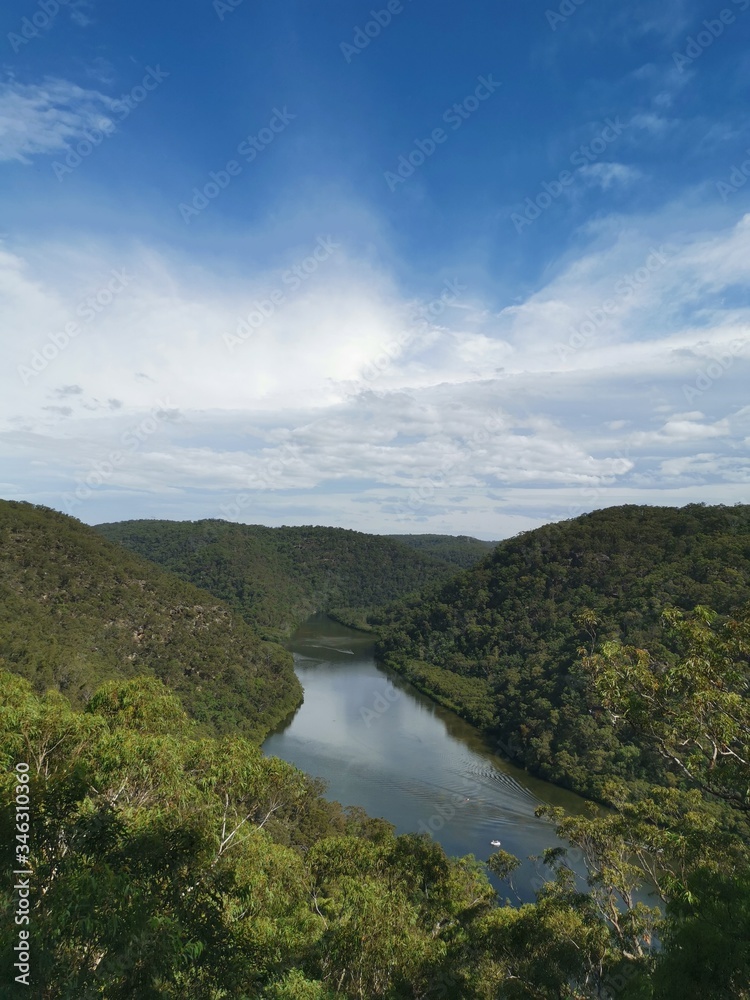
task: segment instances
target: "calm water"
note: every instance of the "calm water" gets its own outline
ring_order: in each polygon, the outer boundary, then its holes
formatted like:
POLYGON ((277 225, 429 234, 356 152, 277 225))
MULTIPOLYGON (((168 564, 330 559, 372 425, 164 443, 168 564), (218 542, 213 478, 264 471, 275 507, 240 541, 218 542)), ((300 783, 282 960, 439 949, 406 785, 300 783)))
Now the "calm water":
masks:
MULTIPOLYGON (((452 713, 436 705, 398 677, 377 667, 370 638, 318 615, 301 626, 288 645, 294 655, 296 671, 305 693, 302 707, 266 740, 263 749, 328 782, 328 797, 347 805, 358 805, 394 824, 398 833, 429 832, 452 855, 472 854, 484 861, 493 851, 490 840, 500 839, 503 848, 523 859, 560 844, 550 823, 534 816, 534 809, 543 802, 561 805, 576 814, 584 809, 583 799, 532 777, 495 755, 474 729, 452 713)), ((527 860, 514 877, 515 894, 525 901, 533 899, 534 886, 547 869, 527 860)), ((505 885, 502 893, 515 898, 505 885)))

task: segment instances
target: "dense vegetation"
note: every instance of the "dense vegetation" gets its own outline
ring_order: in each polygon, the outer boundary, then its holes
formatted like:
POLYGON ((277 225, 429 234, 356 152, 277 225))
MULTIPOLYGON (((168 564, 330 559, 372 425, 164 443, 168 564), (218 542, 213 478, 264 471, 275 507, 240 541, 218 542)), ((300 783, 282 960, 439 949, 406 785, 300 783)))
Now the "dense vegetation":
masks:
POLYGON ((725 616, 750 601, 750 506, 710 507, 695 505, 680 509, 628 506, 598 511, 567 522, 549 525, 501 543, 480 565, 435 588, 371 618, 381 633, 380 654, 389 664, 427 692, 492 734, 500 747, 522 765, 548 779, 600 797, 606 777, 658 779, 662 772, 660 758, 644 747, 627 727, 615 733, 604 715, 590 680, 577 666, 579 648, 612 639, 650 650, 668 661, 679 649, 679 643, 661 628, 661 614, 668 604, 687 611, 703 603, 725 616))
POLYGON ((357 622, 357 614, 421 589, 435 581, 446 581, 459 570, 450 562, 417 552, 392 539, 336 528, 314 527, 271 528, 218 521, 180 522, 142 520, 100 525, 96 527, 106 538, 146 557, 227 602, 270 635, 285 635, 314 612, 339 610, 343 620, 357 622))
POLYGON ((474 566, 496 547, 497 542, 480 540, 469 536, 453 536, 430 534, 414 534, 412 535, 390 535, 386 537, 412 548, 424 554, 454 564, 464 570, 474 566))
MULTIPOLYGON (((217 599, 111 543, 71 518, 25 504, 0 504, 0 768, 0 859, 4 871, 28 873, 0 881, 0 996, 59 1000, 531 1000, 750 1000, 750 606, 748 602, 749 508, 614 509, 528 534, 500 546, 480 567, 389 613, 384 641, 398 665, 468 714, 507 735, 525 763, 602 794, 615 808, 575 817, 544 807, 571 849, 546 852, 548 880, 532 905, 503 904, 474 858, 451 859, 426 836, 395 836, 388 824, 324 800, 322 784, 257 749, 257 738, 298 696, 287 658, 217 599), (29 976, 14 984, 20 930, 28 931, 29 976), (407 651, 425 657, 396 659, 399 628, 407 651), (590 872, 586 886, 572 874, 573 861, 590 872), (710 595, 717 610, 693 606, 710 595), (581 779, 580 767, 589 767, 597 783, 581 779), (518 732, 506 726, 518 712, 518 732)), ((500 850, 487 863, 511 895, 516 858, 500 850)))
POLYGON ((189 714, 217 732, 239 731, 256 738, 296 707, 302 694, 288 655, 280 646, 263 641, 229 606, 146 561, 106 541, 99 533, 72 518, 47 509, 22 503, 0 501, 0 667, 26 676, 39 693, 54 687, 67 695, 75 705, 82 705, 104 680, 151 673, 177 693, 189 714))
MULTIPOLYGON (((689 785, 683 790, 654 787, 637 796, 620 784, 618 810, 599 817, 552 816, 590 868, 588 891, 574 882, 564 851, 547 852, 550 879, 533 905, 501 905, 474 859, 450 859, 428 837, 394 836, 387 825, 322 800, 318 784, 239 737, 204 738, 176 700, 154 677, 108 683, 95 693, 81 713, 56 691, 39 697, 24 678, 0 672, 0 857, 4 872, 28 870, 28 908, 8 877, 0 883, 0 961, 4 996, 56 1000, 431 1000, 745 1000, 750 997, 750 881, 746 817, 750 808, 750 702, 747 697, 750 616, 723 624, 708 610, 689 616, 672 615, 685 655, 669 666, 644 651, 610 643, 581 663, 601 694, 603 711, 619 726, 625 718, 656 751, 669 752, 689 785), (20 930, 27 931, 30 973, 20 986, 11 977, 20 930), (727 803, 737 827, 730 831, 713 808, 717 796, 727 803), (655 889, 657 907, 637 901, 648 877, 655 889), (29 800, 18 813, 13 801, 18 792, 29 800), (24 926, 9 919, 15 911, 29 916, 24 926)), ((500 878, 511 879, 516 860, 499 850, 488 865, 500 878)))

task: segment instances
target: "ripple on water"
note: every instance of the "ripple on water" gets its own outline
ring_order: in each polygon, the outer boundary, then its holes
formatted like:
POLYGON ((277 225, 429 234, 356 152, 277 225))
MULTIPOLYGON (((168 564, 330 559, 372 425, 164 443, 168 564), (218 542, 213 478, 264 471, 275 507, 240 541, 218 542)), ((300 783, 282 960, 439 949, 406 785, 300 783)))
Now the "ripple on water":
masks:
MULTIPOLYGON (((350 655, 355 655, 353 650, 335 646, 335 645, 323 642, 317 643, 306 642, 304 647, 311 649, 324 649, 329 652, 338 652, 350 655)), ((294 656, 304 657, 305 654, 295 653, 294 656)))
POLYGON ((504 786, 508 789, 539 804, 540 800, 529 789, 525 787, 513 776, 497 768, 489 761, 480 758, 476 758, 468 763, 467 770, 481 778, 504 786))

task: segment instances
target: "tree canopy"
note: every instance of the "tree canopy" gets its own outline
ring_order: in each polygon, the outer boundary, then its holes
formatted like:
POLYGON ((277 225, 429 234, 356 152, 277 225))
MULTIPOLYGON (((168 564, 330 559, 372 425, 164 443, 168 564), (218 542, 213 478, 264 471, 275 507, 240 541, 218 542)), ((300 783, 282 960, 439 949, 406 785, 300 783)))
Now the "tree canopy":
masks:
POLYGON ((258 739, 300 703, 301 689, 292 668, 292 657, 279 645, 266 642, 227 604, 106 540, 99 533, 68 516, 29 504, 0 501, 0 666, 26 676, 40 693, 53 686, 82 706, 103 681, 149 674, 159 678, 175 692, 193 717, 211 731, 238 731, 258 739))
POLYGON ((460 570, 453 560, 437 556, 436 545, 411 547, 396 539, 343 529, 311 526, 272 528, 213 520, 182 522, 140 520, 98 525, 97 530, 110 540, 149 559, 229 603, 250 622, 272 637, 285 635, 316 611, 334 612, 346 622, 360 625, 367 610, 420 590, 433 582, 448 580, 460 570))
POLYGON ((578 668, 579 649, 610 641, 647 649, 661 662, 672 662, 680 647, 680 634, 662 628, 661 615, 668 606, 687 613, 699 605, 711 606, 720 617, 736 612, 750 600, 750 506, 712 507, 693 505, 681 509, 631 506, 611 508, 531 531, 499 544, 477 567, 370 617, 380 636, 379 655, 423 690, 485 730, 503 752, 542 777, 597 797, 602 795, 603 776, 618 776, 629 781, 656 779, 663 771, 663 761, 654 746, 635 739, 630 725, 613 728, 588 675, 578 668))

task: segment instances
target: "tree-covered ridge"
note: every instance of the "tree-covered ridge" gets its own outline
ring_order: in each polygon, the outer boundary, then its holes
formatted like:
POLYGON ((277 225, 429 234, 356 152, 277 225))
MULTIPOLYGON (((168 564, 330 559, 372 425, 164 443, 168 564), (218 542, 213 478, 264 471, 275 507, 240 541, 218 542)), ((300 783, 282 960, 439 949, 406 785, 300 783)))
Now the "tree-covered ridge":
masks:
POLYGON ((497 541, 486 541, 467 536, 457 536, 430 534, 406 534, 384 536, 422 553, 455 565, 463 569, 469 569, 486 557, 497 545, 497 541))
POLYGON ((726 615, 750 601, 750 506, 716 507, 693 505, 681 509, 628 506, 598 511, 567 522, 549 525, 501 543, 479 566, 372 619, 381 632, 380 655, 413 682, 493 734, 505 750, 531 771, 589 794, 600 794, 604 774, 632 779, 655 774, 654 763, 625 729, 616 734, 603 718, 588 679, 575 669, 580 646, 613 639, 668 657, 677 647, 661 632, 660 617, 666 605, 688 610, 703 603, 726 615))
POLYGON ((56 687, 80 706, 104 680, 152 673, 176 692, 191 715, 217 732, 239 731, 258 738, 298 705, 302 693, 292 668, 291 658, 280 646, 264 641, 226 604, 145 560, 105 540, 98 532, 70 517, 42 507, 0 501, 0 665, 28 678, 39 692, 56 687))
POLYGON ((213 520, 182 522, 140 520, 98 525, 96 529, 109 539, 151 560, 231 604, 250 621, 273 635, 286 634, 313 613, 338 609, 355 610, 371 609, 419 590, 436 581, 444 581, 457 573, 459 567, 420 553, 390 539, 344 529, 309 526, 272 528, 213 520))

